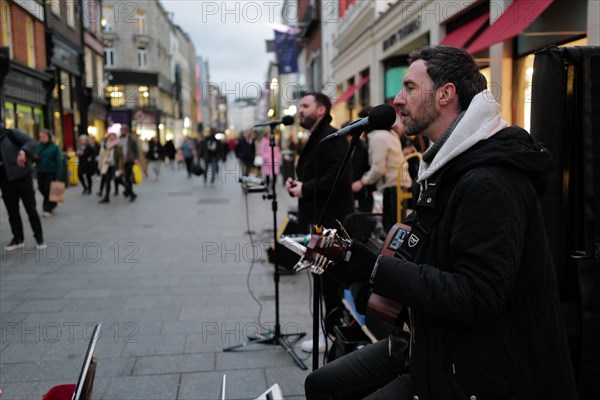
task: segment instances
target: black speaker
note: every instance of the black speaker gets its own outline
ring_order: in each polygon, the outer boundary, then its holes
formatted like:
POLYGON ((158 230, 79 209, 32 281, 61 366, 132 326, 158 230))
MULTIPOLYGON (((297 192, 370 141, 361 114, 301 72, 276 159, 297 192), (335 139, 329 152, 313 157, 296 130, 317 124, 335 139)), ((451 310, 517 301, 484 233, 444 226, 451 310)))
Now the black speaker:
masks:
POLYGON ((555 158, 556 173, 547 193, 541 200, 546 226, 557 274, 571 352, 571 356, 581 399, 600 399, 600 289, 600 47, 573 47, 563 48, 551 47, 535 53, 532 95, 531 135, 538 141, 542 142, 555 158))

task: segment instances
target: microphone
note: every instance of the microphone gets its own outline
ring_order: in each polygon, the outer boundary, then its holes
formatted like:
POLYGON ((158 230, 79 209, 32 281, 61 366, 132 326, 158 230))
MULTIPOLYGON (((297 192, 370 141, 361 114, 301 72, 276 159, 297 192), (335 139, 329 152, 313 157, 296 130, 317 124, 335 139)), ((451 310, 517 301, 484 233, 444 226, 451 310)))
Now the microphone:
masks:
POLYGON ((371 129, 375 130, 380 129, 388 129, 396 122, 396 114, 393 108, 388 105, 383 104, 373 107, 370 111, 367 117, 357 120, 333 133, 325 137, 322 141, 330 140, 339 137, 343 137, 357 132, 361 132, 367 129, 371 129))
POLYGON ((285 126, 292 125, 294 122, 294 117, 287 115, 280 119, 272 121, 261 123, 254 125, 254 127, 272 126, 276 126, 280 124, 287 125, 285 126))

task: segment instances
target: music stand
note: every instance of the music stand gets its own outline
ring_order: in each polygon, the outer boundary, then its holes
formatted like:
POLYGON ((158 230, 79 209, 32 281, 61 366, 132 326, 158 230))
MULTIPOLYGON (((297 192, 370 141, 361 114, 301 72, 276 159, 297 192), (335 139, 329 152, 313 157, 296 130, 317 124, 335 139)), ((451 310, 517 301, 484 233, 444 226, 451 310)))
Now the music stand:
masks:
POLYGON ((76 386, 73 395, 72 400, 79 400, 86 381, 87 376, 89 368, 91 364, 95 346, 99 336, 101 327, 101 323, 98 323, 95 327, 90 340, 88 347, 76 386))
POLYGON ((271 200, 273 220, 274 270, 275 302, 275 323, 274 330, 261 333, 259 333, 254 337, 249 337, 249 340, 223 349, 226 352, 239 348, 254 344, 268 344, 277 345, 281 347, 291 356, 294 361, 302 370, 306 370, 307 368, 302 359, 297 355, 292 347, 288 342, 286 338, 291 336, 295 336, 299 339, 305 336, 304 332, 289 334, 282 334, 280 326, 279 297, 279 286, 280 276, 278 260, 278 255, 277 218, 277 201, 275 171, 275 148, 276 144, 275 137, 275 124, 270 124, 270 135, 271 163, 271 168, 272 180, 271 185, 272 193, 262 197, 271 200))

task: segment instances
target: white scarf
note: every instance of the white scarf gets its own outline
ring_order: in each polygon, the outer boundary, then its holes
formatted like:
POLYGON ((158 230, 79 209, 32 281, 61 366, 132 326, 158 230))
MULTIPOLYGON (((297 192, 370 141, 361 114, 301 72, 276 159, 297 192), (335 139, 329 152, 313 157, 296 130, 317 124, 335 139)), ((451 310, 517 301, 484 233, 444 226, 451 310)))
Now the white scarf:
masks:
POLYGON ((418 175, 418 182, 423 182, 431 176, 450 161, 469 149, 477 143, 481 141, 489 138, 507 126, 507 122, 501 118, 501 107, 495 100, 492 94, 487 89, 474 96, 468 108, 462 118, 447 139, 433 159, 429 164, 421 160, 418 175))

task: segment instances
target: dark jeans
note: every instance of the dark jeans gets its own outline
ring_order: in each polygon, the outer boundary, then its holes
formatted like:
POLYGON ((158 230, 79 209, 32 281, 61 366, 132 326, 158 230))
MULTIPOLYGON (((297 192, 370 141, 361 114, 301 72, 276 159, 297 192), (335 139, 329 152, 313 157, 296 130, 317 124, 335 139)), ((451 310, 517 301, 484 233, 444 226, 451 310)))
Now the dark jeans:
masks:
MULTIPOLYGON (((104 199, 106 200, 110 200, 111 183, 114 177, 115 171, 114 167, 109 167, 106 173, 107 174, 102 175, 102 180, 100 190, 101 195, 103 190, 105 191, 104 199)), ((117 189, 117 184, 115 180, 115 192, 117 192, 116 187, 117 189)))
POLYGON ((129 161, 125 162, 125 172, 124 176, 122 180, 124 187, 125 187, 124 194, 128 195, 135 196, 133 189, 134 180, 133 175, 133 168, 134 162, 132 161, 129 161))
POLYGON ((37 174, 38 188, 43 197, 43 212, 52 212, 58 203, 49 201, 51 181, 56 180, 56 173, 52 172, 38 172, 37 174))
POLYGON ((93 172, 89 172, 85 171, 82 169, 78 169, 78 174, 79 180, 81 183, 83 187, 84 191, 91 193, 92 190, 93 172))
POLYGON ((191 177, 192 175, 191 169, 194 159, 195 158, 191 157, 189 158, 185 158, 186 169, 188 174, 188 177, 191 177))
POLYGON ((206 182, 208 176, 209 168, 212 172, 210 183, 214 183, 216 177, 219 172, 219 160, 216 156, 211 158, 207 158, 206 161, 206 166, 205 164, 206 171, 203 177, 205 182, 206 182))
POLYGON ((361 399, 378 400, 412 400, 409 374, 403 374, 398 370, 389 354, 388 345, 388 339, 385 339, 339 358, 325 365, 308 375, 305 382, 305 394, 307 400, 330 400, 334 399, 345 400, 361 399))
POLYGON ((24 235, 22 221, 20 216, 19 201, 21 199, 29 218, 30 224, 34 234, 35 239, 39 242, 43 241, 43 235, 41 222, 36 209, 35 192, 31 175, 9 182, 7 178, 3 167, 0 167, 0 189, 2 193, 2 197, 9 217, 9 221, 14 239, 20 242, 24 241, 24 235))

